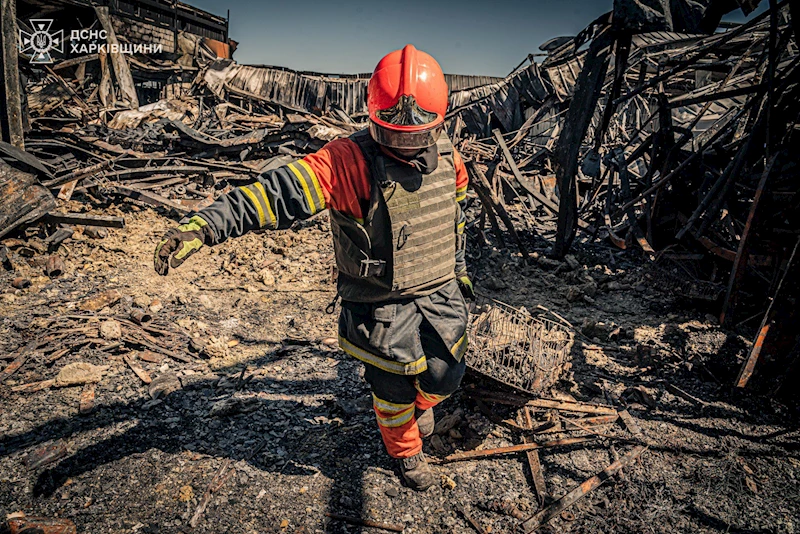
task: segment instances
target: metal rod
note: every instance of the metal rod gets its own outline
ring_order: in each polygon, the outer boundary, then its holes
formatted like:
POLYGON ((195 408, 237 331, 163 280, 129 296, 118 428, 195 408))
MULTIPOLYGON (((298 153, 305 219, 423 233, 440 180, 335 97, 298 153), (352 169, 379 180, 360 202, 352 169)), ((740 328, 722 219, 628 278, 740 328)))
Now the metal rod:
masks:
POLYGON ((590 442, 597 439, 593 437, 589 438, 581 437, 579 438, 568 438, 541 443, 528 443, 510 446, 491 449, 467 451, 452 454, 441 459, 430 458, 428 463, 435 464, 447 463, 457 461, 474 459, 539 449, 550 448, 590 442))

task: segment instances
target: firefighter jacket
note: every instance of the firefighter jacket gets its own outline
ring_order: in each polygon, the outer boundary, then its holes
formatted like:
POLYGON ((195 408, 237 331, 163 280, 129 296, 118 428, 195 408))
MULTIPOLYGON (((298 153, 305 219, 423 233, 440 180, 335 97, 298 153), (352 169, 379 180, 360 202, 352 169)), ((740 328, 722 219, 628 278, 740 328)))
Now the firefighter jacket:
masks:
POLYGON ((413 168, 402 169, 403 163, 378 153, 377 146, 365 130, 348 138, 334 140, 314 154, 262 174, 252 184, 236 188, 199 213, 213 231, 215 245, 253 230, 288 228, 295 220, 308 218, 327 207, 330 211, 339 272, 339 292, 343 299, 362 302, 376 302, 391 298, 429 294, 453 277, 466 272, 463 237, 465 220, 463 209, 468 183, 467 173, 462 159, 444 135, 439 143, 439 167, 425 178, 417 191, 406 191, 394 179, 414 174, 413 168), (437 267, 431 271, 431 253, 435 256, 437 267), (400 215, 390 218, 387 212, 391 208, 400 215), (385 192, 372 174, 390 190, 385 192), (430 236, 435 236, 437 243, 430 243, 430 236), (450 230, 442 233, 445 224, 450 230), (452 260, 443 256, 452 254, 452 260))
POLYGON ((453 357, 460 361, 466 349, 466 305, 453 278, 466 272, 464 253, 464 204, 468 182, 466 169, 459 155, 444 136, 437 145, 439 158, 436 170, 423 176, 414 168, 383 153, 364 130, 348 138, 334 140, 315 153, 260 175, 254 183, 237 188, 198 213, 214 232, 214 245, 256 229, 286 229, 297 219, 306 219, 324 209, 329 208, 338 270, 338 291, 344 302, 339 324, 340 347, 354 357, 395 374, 419 374, 427 369, 426 361, 417 330, 423 319, 432 325, 453 357))

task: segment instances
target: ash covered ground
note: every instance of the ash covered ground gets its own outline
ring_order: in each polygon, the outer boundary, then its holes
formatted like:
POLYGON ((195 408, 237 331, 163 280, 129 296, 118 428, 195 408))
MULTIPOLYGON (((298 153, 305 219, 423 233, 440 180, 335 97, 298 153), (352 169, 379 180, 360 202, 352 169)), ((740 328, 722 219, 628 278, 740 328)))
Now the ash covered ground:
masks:
MULTIPOLYGON (((67 270, 54 280, 13 252, 14 272, 0 273, 0 353, 8 355, 49 334, 57 340, 31 352, 19 370, 0 385, 0 516, 15 513, 73 519, 80 532, 147 533, 378 532, 325 517, 326 512, 402 525, 406 533, 475 532, 456 508, 459 504, 489 532, 514 532, 519 520, 484 509, 491 500, 510 502, 528 518, 539 510, 524 453, 434 466, 443 483, 422 494, 402 486, 381 442, 360 363, 336 350, 336 316, 324 312, 334 295, 332 246, 325 214, 286 231, 249 235, 214 248, 205 248, 165 278, 152 270, 152 252, 157 239, 176 222, 156 211, 127 202, 95 213, 125 216, 126 229, 109 229, 105 239, 78 232, 61 248, 67 270), (185 362, 135 344, 142 332, 122 321, 133 307, 152 311, 151 327, 170 333, 171 350, 179 351, 185 362), (79 362, 93 364, 101 375, 97 384, 58 387, 61 370, 79 362), (111 289, 120 292, 120 301, 91 313, 81 310, 81 303, 111 289), (117 348, 106 324, 111 320, 123 325, 117 348), (33 281, 29 288, 13 289, 11 279, 22 276, 33 281), (193 529, 190 524, 203 500, 209 501, 193 529), (56 383, 26 391, 21 386, 48 380, 56 383), (152 382, 148 384, 131 369, 138 366, 152 382), (71 349, 58 357, 58 340, 71 349), (82 344, 79 335, 105 340, 82 344)), ((683 298, 644 259, 600 244, 581 244, 564 263, 545 258, 546 241, 528 236, 535 260, 526 265, 518 253, 469 243, 470 264, 479 292, 530 311, 541 305, 569 320, 576 332, 570 368, 547 395, 560 399, 600 403, 624 402, 649 447, 637 461, 539 531, 641 533, 714 532, 791 533, 800 531, 800 468, 794 407, 733 390, 730 385, 750 344, 745 338, 721 330, 702 305, 683 298)), ((433 459, 455 451, 522 444, 520 431, 496 421, 514 415, 509 408, 491 404, 497 418, 490 419, 463 390, 437 408, 437 419, 448 421, 425 448, 433 459)), ((605 467, 630 448, 631 430, 618 423, 597 430, 602 436, 590 443, 539 451, 550 503, 605 467)), ((574 434, 552 432, 530 437, 543 442, 574 434)), ((468 375, 466 386, 497 387, 468 375)))

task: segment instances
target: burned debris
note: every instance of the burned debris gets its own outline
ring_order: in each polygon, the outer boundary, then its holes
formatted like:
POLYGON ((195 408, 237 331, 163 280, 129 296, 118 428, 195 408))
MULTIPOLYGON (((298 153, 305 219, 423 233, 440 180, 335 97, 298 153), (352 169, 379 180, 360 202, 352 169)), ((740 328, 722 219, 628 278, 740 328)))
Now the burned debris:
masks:
POLYGON ((766 423, 726 400, 731 385, 765 394, 770 407, 800 375, 797 318, 800 207, 797 184, 798 42, 792 2, 777 2, 742 25, 719 22, 733 7, 750 14, 759 1, 615 1, 612 10, 576 36, 551 39, 505 77, 447 75, 450 102, 446 128, 470 172, 469 248, 481 276, 470 325, 469 384, 443 407, 425 450, 442 480, 423 500, 394 482, 394 474, 375 461, 373 421, 359 365, 336 354, 333 321, 320 312, 335 305, 329 223, 324 213, 288 230, 208 253, 189 281, 151 279, 152 245, 167 219, 177 221, 259 175, 366 127, 368 74, 336 75, 236 63, 226 19, 179 2, 18 0, 15 17, 3 1, 3 140, 0 144, 0 403, 11 416, 0 424, 0 519, 11 532, 74 532, 112 523, 118 531, 245 529, 256 531, 535 532, 637 531, 663 520, 655 531, 795 531, 790 509, 798 497, 775 489, 796 479, 798 464, 774 467, 771 457, 792 447, 782 408, 766 423), (94 33, 64 35, 69 54, 54 53, 53 63, 37 65, 23 48, 18 68, 9 68, 10 32, 36 33, 33 19, 66 17, 94 33), (647 317, 634 327, 627 316, 645 299, 689 301, 720 324, 647 317), (710 353, 738 343, 735 377, 720 378, 695 352, 710 353), (614 260, 641 264, 642 278, 615 276, 614 260), (682 336, 718 334, 711 349, 690 348, 682 336), (597 250, 612 260, 591 270, 584 250, 597 250), (747 511, 741 523, 721 508, 747 511), (651 498, 638 523, 628 518, 651 498), (684 490, 690 477, 706 494, 684 490), (131 481, 131 490, 115 488, 120 476, 131 481), (775 504, 772 516, 759 516, 762 507, 775 504))
POLYGON ((535 70, 549 93, 524 108, 525 124, 509 128, 498 113, 496 131, 468 131, 460 150, 476 163, 471 167, 474 189, 482 205, 478 233, 488 219, 499 238, 506 231, 527 257, 520 231, 541 231, 548 218, 557 218, 557 233, 550 235, 552 256, 564 258, 578 232, 584 241, 604 240, 623 250, 634 246, 653 262, 666 290, 678 291, 689 298, 715 303, 722 326, 754 328, 761 320, 753 350, 736 384, 746 386, 765 343, 770 356, 762 360, 761 391, 779 391, 790 379, 784 371, 795 367, 797 338, 790 326, 796 313, 785 305, 796 298, 796 288, 788 282, 796 269, 797 217, 794 156, 796 149, 797 48, 789 5, 782 2, 748 22, 708 36, 706 29, 719 23, 720 3, 706 1, 700 13, 655 16, 637 3, 618 1, 614 11, 596 21, 577 37, 549 45, 547 58, 535 70), (507 204, 517 205, 521 213, 510 225, 507 204))

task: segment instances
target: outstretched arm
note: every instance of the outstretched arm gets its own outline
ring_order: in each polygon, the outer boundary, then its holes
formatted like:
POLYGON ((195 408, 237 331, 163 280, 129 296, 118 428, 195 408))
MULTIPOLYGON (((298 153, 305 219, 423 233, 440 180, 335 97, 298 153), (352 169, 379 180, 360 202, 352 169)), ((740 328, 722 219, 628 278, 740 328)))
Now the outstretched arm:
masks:
POLYGON ((297 219, 305 219, 324 209, 326 205, 326 194, 314 168, 307 161, 301 159, 260 175, 254 183, 239 187, 215 201, 212 205, 200 211, 197 216, 206 221, 213 234, 213 244, 219 244, 231 237, 238 237, 250 231, 260 229, 286 229, 297 219))
POLYGON ((329 199, 330 168, 325 165, 331 158, 320 158, 313 155, 261 174, 252 184, 239 187, 218 199, 210 206, 193 215, 176 228, 169 231, 157 245, 154 257, 155 270, 162 275, 166 275, 170 267, 176 268, 204 245, 213 245, 221 243, 231 237, 237 237, 256 229, 286 229, 297 219, 305 219, 324 209, 329 199))

